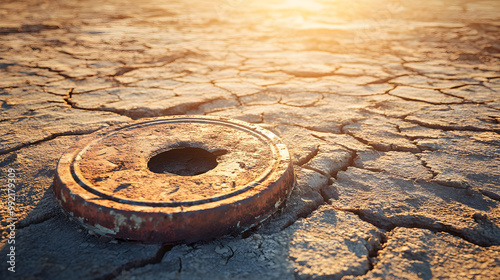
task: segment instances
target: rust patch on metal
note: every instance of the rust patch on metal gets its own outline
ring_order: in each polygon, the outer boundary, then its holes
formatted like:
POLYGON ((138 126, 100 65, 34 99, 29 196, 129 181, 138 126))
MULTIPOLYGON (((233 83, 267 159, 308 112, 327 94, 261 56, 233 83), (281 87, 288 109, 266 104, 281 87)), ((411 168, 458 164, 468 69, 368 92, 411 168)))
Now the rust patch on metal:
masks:
POLYGON ((272 133, 258 126, 239 121, 222 118, 201 116, 180 116, 147 120, 112 128, 90 135, 68 150, 60 159, 54 181, 54 193, 62 207, 76 220, 97 233, 116 238, 147 242, 180 243, 208 239, 230 233, 244 231, 269 217, 287 199, 294 182, 294 174, 288 151, 280 139, 272 133))

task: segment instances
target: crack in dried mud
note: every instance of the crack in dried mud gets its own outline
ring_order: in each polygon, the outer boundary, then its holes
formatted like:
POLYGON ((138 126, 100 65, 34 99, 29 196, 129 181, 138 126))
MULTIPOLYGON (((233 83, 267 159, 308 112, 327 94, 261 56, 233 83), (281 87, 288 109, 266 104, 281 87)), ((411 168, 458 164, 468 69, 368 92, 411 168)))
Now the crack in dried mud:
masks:
MULTIPOLYGON (((395 154, 416 157, 414 165, 424 170, 424 178, 411 180, 447 187, 450 192, 464 192, 471 196, 482 197, 490 202, 500 202, 500 196, 494 187, 495 170, 488 170, 488 177, 467 182, 448 180, 438 161, 427 156, 447 151, 433 146, 443 132, 466 138, 471 131, 479 141, 493 147, 484 158, 494 161, 495 146, 498 141, 500 119, 498 103, 498 47, 493 43, 499 26, 489 22, 498 17, 481 19, 472 15, 482 4, 456 3, 461 10, 459 18, 438 9, 429 1, 429 10, 419 16, 425 17, 439 10, 439 20, 414 18, 406 12, 401 15, 398 9, 410 3, 393 3, 385 17, 371 18, 379 12, 374 6, 362 18, 377 25, 372 29, 353 27, 343 29, 310 11, 302 14, 298 9, 278 9, 279 13, 295 12, 298 18, 286 18, 286 26, 281 26, 275 10, 252 9, 252 3, 218 3, 221 7, 230 6, 231 17, 174 1, 153 9, 150 5, 122 3, 118 6, 105 0, 106 10, 70 2, 57 8, 48 2, 43 5, 19 5, 15 3, 3 6, 5 22, 0 28, 1 46, 6 55, 0 59, 0 70, 6 81, 0 81, 2 115, 0 124, 15 126, 43 114, 60 119, 59 108, 75 109, 74 114, 93 112, 110 112, 112 117, 134 120, 150 117, 190 114, 215 115, 245 119, 257 124, 292 126, 303 137, 315 143, 296 148, 301 154, 294 167, 317 181, 303 183, 304 199, 309 201, 294 208, 283 208, 261 227, 256 227, 232 239, 243 238, 248 242, 253 235, 267 234, 260 229, 275 227, 282 232, 302 219, 310 219, 323 206, 332 205, 344 195, 336 180, 354 169, 370 171, 394 179, 406 179, 402 174, 377 166, 363 166, 363 157, 372 152, 389 159, 395 154), (164 90, 147 100, 125 95, 134 88, 164 90), (49 100, 37 100, 24 93, 32 90, 45 92, 49 100), (61 11, 79 11, 70 20, 60 16, 61 11), (394 21, 411 25, 404 33, 394 21), (360 143, 355 144, 335 143, 333 139, 360 143), (256 12, 250 17, 238 9, 243 7, 246 12, 256 12), (283 223, 276 222, 283 215, 289 215, 283 223)), ((497 240, 477 237, 483 228, 465 228, 417 213, 394 217, 355 207, 334 207, 335 211, 350 213, 381 231, 375 247, 366 245, 368 269, 361 272, 323 275, 335 279, 346 276, 369 277, 377 265, 380 251, 385 247, 391 232, 398 227, 443 232, 484 248, 499 245, 497 240)), ((90 128, 72 121, 61 131, 36 127, 32 138, 2 147, 0 155, 10 158, 63 136, 90 134, 101 129, 90 128)), ((125 276, 149 265, 158 265, 175 246, 164 245, 152 256, 122 262, 111 271, 100 271, 98 279, 129 279, 125 276)), ((48 225, 56 215, 51 211, 33 218, 20 220, 16 228, 26 230, 35 225, 48 225)), ((475 223, 495 226, 492 209, 475 212, 472 217, 475 223)), ((232 266, 242 251, 220 241, 229 253, 223 257, 222 267, 232 266)), ((190 270, 187 256, 181 255, 174 267, 179 278, 190 270)), ((305 276, 295 271, 289 278, 301 279, 305 276)), ((37 184, 37 178, 23 178, 28 184, 37 184)), ((345 16, 337 6, 339 18, 345 16)), ((267 253, 259 247, 262 258, 267 253)))
MULTIPOLYGON (((97 280, 109 280, 116 279, 122 272, 143 267, 150 265, 161 263, 162 259, 163 259, 164 255, 171 251, 174 246, 170 245, 162 245, 160 249, 157 251, 156 255, 145 259, 139 259, 133 260, 124 264, 110 272, 94 279, 97 280)), ((181 271, 182 265, 180 264, 179 272, 181 271)))

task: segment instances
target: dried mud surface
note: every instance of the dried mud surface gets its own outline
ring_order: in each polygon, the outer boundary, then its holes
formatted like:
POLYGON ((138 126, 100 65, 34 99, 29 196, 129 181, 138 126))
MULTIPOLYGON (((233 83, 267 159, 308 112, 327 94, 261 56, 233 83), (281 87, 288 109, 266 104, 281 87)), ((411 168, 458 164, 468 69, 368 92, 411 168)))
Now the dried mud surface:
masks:
POLYGON ((0 146, 2 238, 0 279, 32 279, 444 279, 497 279, 500 272, 500 4, 496 1, 326 1, 247 1, 234 0, 202 1, 116 0, 54 1, 31 0, 0 2, 0 146), (187 114, 229 117, 261 125, 279 135, 289 148, 295 168, 297 183, 284 209, 258 228, 237 236, 226 236, 216 240, 174 246, 138 244, 96 236, 68 220, 54 200, 51 186, 57 160, 68 147, 91 132, 142 118, 187 114), (16 273, 7 270, 8 238, 7 175, 10 167, 16 173, 16 273))

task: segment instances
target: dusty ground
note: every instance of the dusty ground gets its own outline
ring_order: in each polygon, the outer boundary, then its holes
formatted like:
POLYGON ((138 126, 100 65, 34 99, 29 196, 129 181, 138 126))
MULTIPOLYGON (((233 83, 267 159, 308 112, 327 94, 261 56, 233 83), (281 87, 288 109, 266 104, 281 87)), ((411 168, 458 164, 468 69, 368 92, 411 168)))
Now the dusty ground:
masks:
POLYGON ((500 274, 500 1, 286 1, 159 1, 88 0, 84 1, 2 1, 0 5, 0 141, 2 240, 0 278, 41 279, 347 279, 497 279, 500 274), (240 236, 229 236, 210 242, 173 246, 143 245, 95 237, 68 220, 54 201, 51 186, 56 162, 65 149, 86 134, 114 124, 142 118, 177 114, 200 114, 224 116, 260 124, 281 136, 292 152, 298 182, 285 209, 260 228, 240 236), (9 167, 15 170, 16 194, 15 273, 8 271, 8 182, 9 167))

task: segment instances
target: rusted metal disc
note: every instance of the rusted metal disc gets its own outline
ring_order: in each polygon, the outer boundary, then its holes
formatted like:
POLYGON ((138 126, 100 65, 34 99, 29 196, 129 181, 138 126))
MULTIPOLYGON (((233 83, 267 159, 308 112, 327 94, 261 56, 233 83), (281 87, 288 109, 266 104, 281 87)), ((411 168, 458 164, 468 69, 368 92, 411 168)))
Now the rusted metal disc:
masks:
POLYGON ((67 151, 60 159, 54 182, 54 193, 61 205, 72 217, 97 233, 117 238, 147 242, 181 243, 207 239, 234 232, 242 232, 269 217, 287 198, 294 183, 293 169, 287 148, 276 135, 258 126, 239 121, 222 118, 199 116, 182 116, 153 119, 111 128, 89 135, 67 151))

